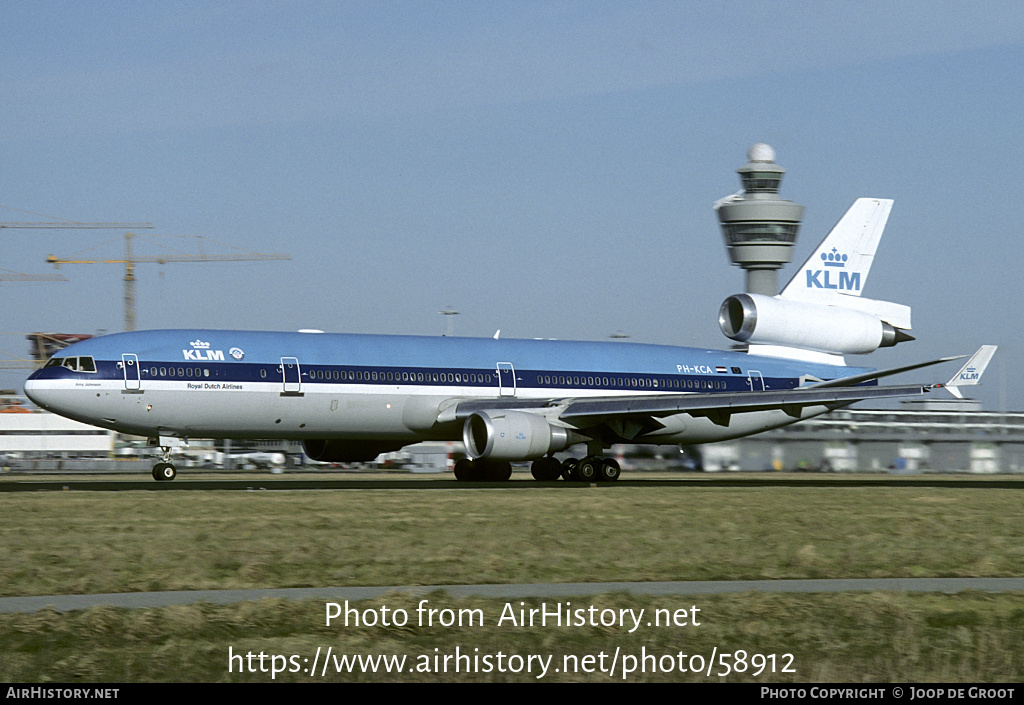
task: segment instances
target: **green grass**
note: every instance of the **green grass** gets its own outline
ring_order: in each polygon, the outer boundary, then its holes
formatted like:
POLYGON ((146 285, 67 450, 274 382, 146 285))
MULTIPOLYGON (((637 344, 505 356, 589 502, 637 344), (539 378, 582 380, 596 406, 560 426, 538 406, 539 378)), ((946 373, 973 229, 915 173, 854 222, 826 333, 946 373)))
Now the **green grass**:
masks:
POLYGON ((433 491, 37 493, 4 495, 0 544, 0 594, 17 595, 227 588, 425 584, 810 578, 845 577, 1024 576, 1024 523, 1019 521, 1020 493, 1010 490, 907 488, 694 488, 485 489, 433 491))
MULTIPOLYGON (((767 488, 683 487, 482 488, 436 491, 12 493, 0 499, 0 593, 16 595, 229 588, 486 583, 936 576, 1024 576, 1024 523, 1019 521, 1020 492, 1002 489, 773 487, 767 488)), ((473 628, 324 626, 324 601, 262 601, 226 606, 203 605, 133 610, 100 607, 68 614, 0 615, 0 681, 270 680, 270 673, 228 673, 228 650, 312 656, 318 646, 360 654, 389 653, 415 657, 478 649, 480 653, 581 655, 605 652, 710 655, 712 651, 794 655, 796 674, 730 675, 760 681, 1015 681, 1023 675, 1024 595, 950 595, 877 594, 733 595, 672 598, 608 595, 546 601, 640 609, 701 607, 701 627, 623 630, 601 627, 516 629, 491 623, 473 628)), ((479 674, 332 675, 336 680, 534 680, 533 674, 479 674)), ((437 607, 477 607, 494 623, 507 600, 456 599, 440 593, 430 598, 437 607)), ((415 597, 395 595, 360 605, 415 610, 415 597)), ((674 672, 633 676, 629 680, 702 680, 708 677, 674 672)), ((609 680, 605 674, 559 674, 545 680, 609 680)), ((276 680, 309 680, 306 674, 283 673, 276 680)))
MULTIPOLYGON (((0 680, 11 682, 129 682, 162 681, 218 682, 425 681, 537 681, 541 670, 499 673, 494 659, 491 672, 436 673, 434 657, 455 654, 551 657, 545 681, 631 682, 644 681, 799 683, 818 682, 1019 682, 1024 674, 1024 595, 955 595, 869 594, 805 595, 754 594, 667 598, 614 594, 566 600, 577 606, 619 609, 685 609, 698 604, 700 627, 642 627, 632 634, 616 627, 564 626, 521 628, 495 624, 507 601, 429 595, 432 606, 476 610, 485 615, 485 626, 419 627, 415 622, 416 599, 402 594, 359 603, 360 609, 405 609, 412 617, 412 626, 345 627, 340 621, 326 627, 323 602, 266 600, 225 606, 199 605, 133 610, 99 607, 65 615, 48 610, 28 615, 0 615, 0 680), (406 656, 404 673, 336 672, 308 674, 318 647, 334 654, 406 656), (728 674, 718 658, 711 674, 678 671, 678 653, 684 653, 683 666, 696 667, 714 653, 733 653, 745 650, 746 672, 728 674), (613 675, 606 672, 616 649, 624 656, 652 655, 646 673, 637 670, 623 678, 621 663, 613 675), (606 653, 605 670, 564 672, 564 657, 598 656, 606 653), (775 655, 774 667, 755 674, 753 654, 775 655), (229 662, 229 649, 236 655, 265 653, 263 673, 258 660, 229 662), (271 677, 272 656, 278 656, 278 675, 271 677)), ((539 606, 540 600, 528 599, 525 606, 539 606)))

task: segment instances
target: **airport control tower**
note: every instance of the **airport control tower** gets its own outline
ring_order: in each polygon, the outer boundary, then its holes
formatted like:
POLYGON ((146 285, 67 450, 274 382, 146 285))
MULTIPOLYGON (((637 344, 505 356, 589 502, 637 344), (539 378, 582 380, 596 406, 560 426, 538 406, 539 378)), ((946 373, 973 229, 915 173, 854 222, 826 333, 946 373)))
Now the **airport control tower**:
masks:
POLYGON ((738 169, 744 191, 722 199, 715 204, 725 241, 732 263, 746 270, 746 292, 771 296, 778 295, 777 270, 790 261, 804 210, 803 206, 778 198, 779 185, 785 170, 775 163, 775 152, 768 144, 757 143, 748 150, 748 163, 738 169))

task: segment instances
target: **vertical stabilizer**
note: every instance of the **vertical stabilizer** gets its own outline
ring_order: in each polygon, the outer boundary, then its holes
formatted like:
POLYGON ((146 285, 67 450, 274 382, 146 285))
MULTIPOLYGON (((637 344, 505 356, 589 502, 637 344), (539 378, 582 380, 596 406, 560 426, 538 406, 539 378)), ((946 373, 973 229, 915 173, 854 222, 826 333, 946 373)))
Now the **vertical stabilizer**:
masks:
POLYGON ((869 299, 861 296, 893 203, 890 199, 861 198, 856 201, 784 288, 778 298, 857 310, 867 313, 896 328, 903 330, 911 330, 911 308, 905 305, 869 299))
POLYGON ((830 232, 782 291, 781 297, 793 300, 842 305, 835 300, 836 295, 859 296, 866 282, 875 253, 894 201, 887 199, 861 198, 856 201, 830 232))

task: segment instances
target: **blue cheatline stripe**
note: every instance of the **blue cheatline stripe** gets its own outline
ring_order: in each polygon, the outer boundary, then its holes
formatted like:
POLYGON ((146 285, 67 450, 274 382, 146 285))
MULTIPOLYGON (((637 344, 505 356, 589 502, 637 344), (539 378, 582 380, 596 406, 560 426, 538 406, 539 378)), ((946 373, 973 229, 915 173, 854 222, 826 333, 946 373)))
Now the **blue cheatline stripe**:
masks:
MULTIPOLYGON (((704 393, 750 391, 749 379, 746 375, 722 373, 699 375, 674 375, 639 373, 612 373, 583 370, 516 370, 516 386, 520 388, 551 389, 579 388, 617 391, 700 392, 704 393)), ((302 384, 392 386, 397 384, 416 386, 456 385, 469 388, 494 389, 499 385, 496 368, 483 370, 443 367, 359 367, 348 365, 305 365, 299 360, 302 384)), ((271 383, 284 382, 280 364, 214 363, 205 362, 151 361, 139 359, 142 381, 168 381, 267 382, 271 383)), ((96 373, 80 373, 58 366, 45 369, 38 378, 63 379, 99 378, 121 380, 125 376, 119 362, 99 361, 96 373)), ((797 378, 763 378, 766 388, 776 390, 796 388, 797 378)), ((511 380, 503 380, 503 386, 511 386, 511 380)))

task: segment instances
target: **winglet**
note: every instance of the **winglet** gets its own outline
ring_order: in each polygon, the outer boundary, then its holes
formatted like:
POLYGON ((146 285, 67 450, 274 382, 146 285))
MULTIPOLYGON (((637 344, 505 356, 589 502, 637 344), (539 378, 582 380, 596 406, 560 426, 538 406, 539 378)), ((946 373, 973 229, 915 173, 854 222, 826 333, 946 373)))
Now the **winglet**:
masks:
POLYGON ((997 349, 996 345, 983 345, 953 377, 950 381, 944 385, 947 390, 957 398, 963 398, 959 387, 979 384, 982 375, 997 349))

